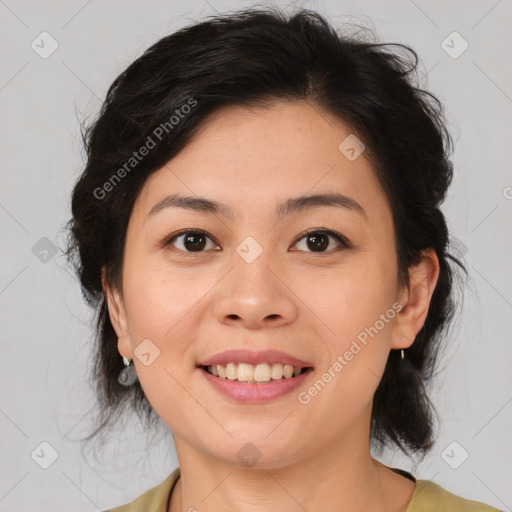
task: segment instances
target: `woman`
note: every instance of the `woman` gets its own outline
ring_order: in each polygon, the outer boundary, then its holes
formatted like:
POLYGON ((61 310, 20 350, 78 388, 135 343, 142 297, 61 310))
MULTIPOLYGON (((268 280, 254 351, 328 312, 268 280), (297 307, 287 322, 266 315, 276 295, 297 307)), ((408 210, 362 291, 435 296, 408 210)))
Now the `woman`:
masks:
POLYGON ((447 226, 440 208, 453 174, 448 154, 451 144, 439 100, 411 83, 417 62, 415 51, 397 44, 395 48, 340 36, 320 15, 304 9, 289 17, 276 10, 249 10, 199 23, 159 40, 113 82, 99 117, 86 133, 87 165, 73 192, 69 255, 77 267, 88 302, 98 310, 98 358, 96 372, 102 417, 97 432, 115 420, 120 406, 129 400, 150 419, 161 418, 172 430, 179 466, 162 483, 114 512, 309 510, 421 511, 426 510, 492 511, 492 507, 458 497, 440 486, 379 462, 370 455, 370 443, 394 445, 406 453, 425 455, 435 442, 431 403, 425 391, 443 335, 453 315, 452 290, 460 263, 449 251, 447 226), (412 53, 415 63, 392 51, 398 48, 412 53))

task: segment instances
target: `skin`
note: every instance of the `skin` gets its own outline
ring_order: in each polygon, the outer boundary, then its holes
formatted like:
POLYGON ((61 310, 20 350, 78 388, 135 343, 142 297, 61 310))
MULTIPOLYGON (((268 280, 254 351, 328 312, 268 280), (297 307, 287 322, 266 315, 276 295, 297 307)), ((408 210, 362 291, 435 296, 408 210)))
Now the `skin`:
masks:
POLYGON ((137 199, 128 225, 121 291, 104 284, 112 323, 117 333, 119 354, 133 359, 141 384, 151 405, 172 430, 182 474, 171 497, 169 512, 191 508, 202 511, 335 510, 397 511, 406 509, 415 485, 370 456, 369 435, 372 400, 391 349, 408 349, 424 322, 440 270, 435 252, 426 250, 420 263, 410 270, 410 286, 399 288, 392 216, 386 197, 364 152, 354 162, 347 159, 337 147, 352 132, 349 126, 314 104, 296 100, 258 108, 228 107, 216 112, 178 155, 149 178, 137 199), (277 349, 313 363, 315 370, 298 390, 265 404, 242 404, 216 392, 196 367, 197 362, 229 348, 277 349), (359 333, 374 323, 398 301, 402 309, 306 406, 297 400, 297 393, 308 389, 344 353, 359 333), (278 221, 274 215, 275 205, 293 197, 336 191, 360 203, 366 216, 346 208, 323 206, 291 214, 278 221), (171 207, 148 218, 151 208, 169 193, 205 197, 230 205, 236 218, 171 207), (337 231, 351 242, 352 248, 342 248, 334 237, 321 253, 302 234, 308 227, 337 231), (204 230, 209 237, 203 252, 193 252, 181 236, 165 248, 162 241, 186 228, 204 230), (254 238, 264 251, 253 263, 247 263, 235 250, 248 235, 254 238), (160 349, 160 355, 147 367, 132 352, 147 337, 160 349), (236 453, 250 441, 262 455, 256 466, 246 467, 236 453))

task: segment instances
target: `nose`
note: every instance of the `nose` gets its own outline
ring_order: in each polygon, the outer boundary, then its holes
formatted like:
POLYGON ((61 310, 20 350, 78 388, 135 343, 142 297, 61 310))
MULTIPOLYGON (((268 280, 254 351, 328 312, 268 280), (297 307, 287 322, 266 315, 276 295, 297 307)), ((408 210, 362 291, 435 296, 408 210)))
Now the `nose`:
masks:
POLYGON ((223 285, 218 287, 215 298, 214 313, 218 321, 224 324, 234 326, 238 325, 250 329, 257 329, 284 326, 294 322, 297 317, 297 306, 298 298, 293 292, 293 284, 289 282, 274 259, 263 257, 264 252, 256 261, 248 263, 235 254, 232 269, 222 281, 223 285))

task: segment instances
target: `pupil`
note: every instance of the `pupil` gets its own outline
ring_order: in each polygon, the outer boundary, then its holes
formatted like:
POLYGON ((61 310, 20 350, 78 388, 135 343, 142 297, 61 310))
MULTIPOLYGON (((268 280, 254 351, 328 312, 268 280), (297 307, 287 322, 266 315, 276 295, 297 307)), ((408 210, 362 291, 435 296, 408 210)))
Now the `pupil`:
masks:
POLYGON ((205 236, 201 234, 194 233, 190 234, 189 234, 185 237, 184 244, 187 249, 198 250, 200 250, 204 248, 205 244, 205 236))
POLYGON ((311 249, 320 249, 322 250, 328 247, 329 242, 328 240, 328 236, 325 234, 312 234, 307 237, 308 243, 308 247, 311 249), (309 243, 311 240, 312 244, 309 243))

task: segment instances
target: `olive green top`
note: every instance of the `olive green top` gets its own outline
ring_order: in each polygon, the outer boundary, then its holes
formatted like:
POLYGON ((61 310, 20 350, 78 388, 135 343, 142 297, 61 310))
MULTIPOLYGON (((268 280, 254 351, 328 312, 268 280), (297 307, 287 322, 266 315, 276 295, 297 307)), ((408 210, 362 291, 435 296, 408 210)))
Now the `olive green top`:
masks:
MULTIPOLYGON (((497 509, 482 503, 464 499, 449 492, 432 481, 426 480, 417 480, 409 473, 403 470, 395 468, 389 468, 416 482, 415 489, 405 512, 502 512, 497 509)), ((102 512, 167 512, 171 494, 180 475, 180 468, 178 467, 162 482, 144 493, 130 503, 102 512)))

